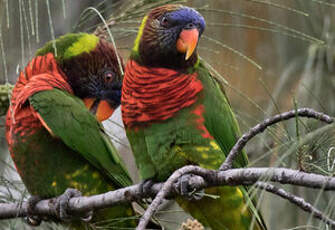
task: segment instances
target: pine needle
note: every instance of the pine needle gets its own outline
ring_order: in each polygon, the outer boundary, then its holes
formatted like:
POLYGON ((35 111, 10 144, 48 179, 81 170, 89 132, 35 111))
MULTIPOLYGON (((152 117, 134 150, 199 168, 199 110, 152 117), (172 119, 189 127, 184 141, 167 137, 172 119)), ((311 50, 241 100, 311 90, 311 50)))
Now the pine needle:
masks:
POLYGON ((254 20, 262 22, 279 28, 296 34, 306 38, 312 41, 320 44, 324 44, 325 43, 324 41, 314 37, 306 34, 302 32, 286 26, 282 24, 277 23, 266 19, 251 15, 238 12, 231 11, 227 10, 218 9, 202 8, 197 9, 200 11, 210 12, 214 12, 219 13, 228 14, 232 16, 236 16, 240 17, 254 20))
POLYGON ((245 0, 248 1, 261 4, 269 5, 269 6, 278 8, 286 10, 303 16, 307 17, 310 15, 307 13, 293 8, 287 7, 287 6, 272 2, 263 0, 245 0))
POLYGON ((239 51, 221 42, 217 40, 212 38, 205 35, 203 35, 203 38, 208 40, 228 50, 237 55, 243 59, 247 61, 253 65, 260 70, 262 70, 262 67, 258 64, 252 59, 248 57, 239 51))

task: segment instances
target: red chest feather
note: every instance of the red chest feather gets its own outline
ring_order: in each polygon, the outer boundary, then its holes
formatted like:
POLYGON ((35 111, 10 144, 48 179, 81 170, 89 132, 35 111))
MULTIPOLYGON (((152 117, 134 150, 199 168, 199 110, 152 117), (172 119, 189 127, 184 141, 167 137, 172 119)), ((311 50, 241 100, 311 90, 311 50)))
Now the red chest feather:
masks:
POLYGON ((124 123, 126 127, 130 127, 142 124, 146 124, 155 121, 161 121, 172 117, 178 111, 195 103, 197 99, 197 95, 203 88, 201 81, 197 77, 197 73, 187 74, 175 71, 175 70, 164 68, 148 68, 140 65, 131 59, 127 64, 123 82, 122 93, 122 114, 124 123))

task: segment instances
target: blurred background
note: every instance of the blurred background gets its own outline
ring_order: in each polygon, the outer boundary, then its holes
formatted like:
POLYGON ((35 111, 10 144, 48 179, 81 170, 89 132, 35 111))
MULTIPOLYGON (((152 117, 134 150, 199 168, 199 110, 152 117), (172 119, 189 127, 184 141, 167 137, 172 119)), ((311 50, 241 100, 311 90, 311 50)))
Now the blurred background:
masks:
MULTIPOLYGON (((186 1, 150 0, 104 0, 83 0, 79 1, 59 0, 0 0, 0 83, 15 83, 18 71, 33 57, 36 50, 46 42, 68 32, 105 32, 105 26, 101 23, 100 15, 105 18, 114 36, 118 48, 123 58, 127 58, 142 17, 150 8, 167 3, 177 2, 196 8, 206 19, 207 27, 199 45, 200 56, 211 67, 211 71, 224 85, 233 108, 238 118, 243 133, 254 125, 271 115, 302 107, 310 107, 333 116, 335 115, 335 104, 332 100, 335 96, 335 47, 334 42, 335 24, 335 2, 330 0, 193 0, 186 1), (99 12, 100 16, 93 9, 88 7, 94 7, 99 12)), ((334 128, 306 119, 295 119, 274 126, 252 140, 247 146, 251 166, 275 166, 286 167, 333 176, 335 155, 334 128)), ((252 191, 260 198, 258 203, 269 229, 329 229, 326 225, 312 218, 310 214, 304 212, 282 199, 256 189, 252 191)), ((29 197, 15 170, 8 154, 4 133, 4 118, 1 122, 0 183, 0 202, 19 202, 29 197)), ((139 181, 120 117, 120 110, 104 123, 112 139, 119 149, 135 180, 139 181)), ((279 185, 287 190, 303 197, 321 210, 327 215, 334 218, 335 196, 331 192, 279 185)), ((169 212, 159 214, 167 229, 177 229, 186 218, 174 205, 169 212)), ((0 221, 0 229, 30 229, 21 219, 0 221)), ((39 229, 63 229, 55 224, 43 224, 39 229)))

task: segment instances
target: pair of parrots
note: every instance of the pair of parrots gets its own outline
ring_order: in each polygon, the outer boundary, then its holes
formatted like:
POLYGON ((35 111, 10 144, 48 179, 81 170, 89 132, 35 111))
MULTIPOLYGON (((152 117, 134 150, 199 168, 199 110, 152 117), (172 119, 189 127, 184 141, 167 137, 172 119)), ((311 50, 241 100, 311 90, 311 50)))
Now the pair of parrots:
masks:
MULTIPOLYGON (((121 104, 122 116, 128 138, 141 176, 142 180, 165 181, 172 172, 183 166, 191 164, 210 169, 218 169, 240 134, 237 122, 222 88, 200 60, 196 51, 199 39, 205 28, 205 20, 196 10, 180 5, 165 5, 154 9, 143 19, 123 77, 120 69, 122 64, 118 63, 116 50, 104 39, 86 33, 68 34, 48 43, 42 48, 38 50, 36 55, 21 73, 14 88, 6 121, 6 136, 12 158, 21 177, 29 192, 44 199, 60 195, 68 188, 74 188, 81 191, 83 195, 93 195, 131 185, 132 181, 116 150, 101 126, 100 122, 110 117, 114 110, 121 104)), ((184 210, 189 213, 206 227, 216 230, 265 229, 265 225, 249 197, 245 187, 235 187, 223 186, 206 189, 205 193, 217 195, 218 199, 206 197, 196 201, 177 196, 177 201, 184 210)), ((134 228, 136 224, 135 212, 130 204, 124 204, 95 212, 91 222, 111 221, 110 227, 119 228, 134 228)), ((245 154, 239 157, 235 163, 234 167, 244 167, 248 163, 245 154)), ((73 221, 69 224, 76 229, 85 229, 85 224, 79 221, 73 221)))

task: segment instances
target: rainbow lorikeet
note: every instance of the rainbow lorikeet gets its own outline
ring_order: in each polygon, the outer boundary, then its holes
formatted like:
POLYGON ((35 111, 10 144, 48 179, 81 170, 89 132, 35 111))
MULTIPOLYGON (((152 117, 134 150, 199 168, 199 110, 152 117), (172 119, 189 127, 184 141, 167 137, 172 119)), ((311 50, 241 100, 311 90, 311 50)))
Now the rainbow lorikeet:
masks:
MULTIPOLYGON (((121 69, 122 61, 118 64, 116 52, 110 43, 92 34, 80 33, 76 34, 66 34, 53 41, 49 42, 42 48, 37 51, 36 57, 31 60, 20 74, 12 93, 11 104, 6 117, 6 136, 12 158, 21 177, 26 187, 31 194, 44 198, 48 198, 60 195, 68 188, 73 188, 81 191, 83 195, 89 195, 102 193, 119 188, 131 185, 132 181, 116 150, 108 137, 104 132, 100 121, 107 119, 120 104, 122 79, 121 69)), ((128 219, 135 214, 130 203, 95 212, 91 223, 104 220, 110 226, 119 227, 134 227, 136 223, 128 219), (128 221, 123 220, 127 217, 128 221)), ((83 222, 73 220, 70 224, 76 229, 86 229, 83 222)))
MULTIPOLYGON (((227 98, 221 86, 206 68, 198 56, 196 49, 199 39, 205 28, 204 18, 194 9, 179 5, 166 5, 154 9, 143 19, 129 60, 127 64, 123 81, 121 104, 123 121, 142 179, 160 181, 166 180, 172 172, 183 166, 192 164, 211 169, 218 169, 240 134, 238 125, 227 98)), ((183 209, 201 222, 205 227, 209 227, 213 230, 236 229, 259 229, 266 229, 260 215, 250 199, 246 188, 241 186, 237 187, 224 186, 205 189, 205 193, 219 196, 218 200, 204 196, 201 200, 190 200, 178 196, 177 201, 183 209)), ((247 157, 243 153, 235 162, 234 167, 243 167, 247 165, 247 157)))

